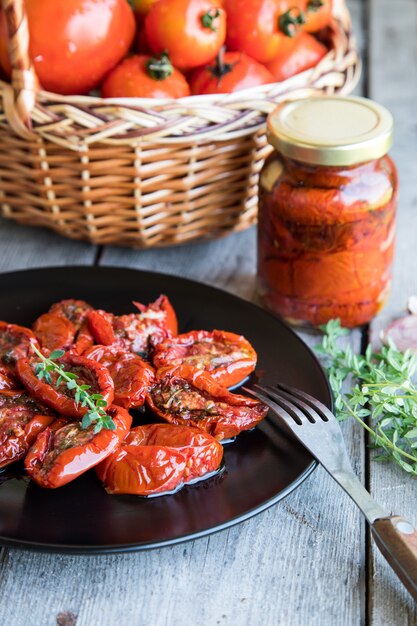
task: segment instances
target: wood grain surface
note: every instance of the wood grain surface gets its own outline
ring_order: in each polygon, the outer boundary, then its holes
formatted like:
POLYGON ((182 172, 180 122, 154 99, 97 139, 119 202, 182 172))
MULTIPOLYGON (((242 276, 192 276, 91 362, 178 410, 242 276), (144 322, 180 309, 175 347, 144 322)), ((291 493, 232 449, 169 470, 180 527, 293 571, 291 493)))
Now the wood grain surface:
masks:
MULTIPOLYGON (((373 0, 370 4, 369 41, 369 96, 391 108, 395 118, 396 130, 392 155, 399 169, 400 187, 397 240, 392 294, 388 304, 371 326, 371 338, 376 342, 380 331, 392 320, 404 313, 408 297, 417 293, 416 253, 417 249, 417 222, 416 217, 417 193, 417 0, 373 0)), ((417 608, 411 597, 399 581, 375 546, 371 542, 370 549, 368 620, 370 624, 377 626, 408 625, 417 624, 417 608)), ((407 517, 413 524, 417 526, 417 483, 396 466, 391 464, 380 464, 370 461, 369 467, 368 485, 373 495, 389 512, 407 517)))
MULTIPOLYGON (((274 507, 244 523, 209 537, 173 547, 139 553, 86 557, 43 554, 4 548, 0 560, 0 624, 15 626, 277 626, 398 626, 417 623, 417 617, 411 598, 373 548, 367 553, 364 522, 354 505, 320 467, 295 492, 274 507)), ((413 258, 417 247, 416 188, 417 175, 416 132, 416 75, 412 80, 408 71, 416 57, 417 0, 348 0, 365 60, 370 59, 359 90, 390 106, 397 118, 397 139, 393 154, 400 168, 402 188, 394 288, 390 304, 371 327, 373 337, 387 320, 399 314, 409 294, 417 292, 413 258)), ((229 290, 247 299, 256 300, 255 277, 255 229, 221 240, 168 249, 140 251, 117 248, 98 250, 91 246, 67 241, 49 232, 0 221, 0 271, 37 266, 97 263, 160 271, 191 278, 229 290)), ((353 421, 342 424, 346 442, 356 472, 369 486, 381 504, 416 523, 415 482, 395 467, 369 462, 363 432, 353 421)), ((347 339, 358 352, 364 336, 358 329, 347 339)), ((312 345, 318 338, 305 335, 303 339, 312 345)))

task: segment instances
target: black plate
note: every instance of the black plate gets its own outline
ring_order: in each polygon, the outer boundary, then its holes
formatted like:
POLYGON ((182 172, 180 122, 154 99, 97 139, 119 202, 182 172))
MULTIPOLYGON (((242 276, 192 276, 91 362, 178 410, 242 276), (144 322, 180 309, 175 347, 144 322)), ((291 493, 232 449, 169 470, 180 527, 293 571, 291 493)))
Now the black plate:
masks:
MULTIPOLYGON (((198 537, 223 529, 246 519, 274 504, 298 486, 315 467, 312 457, 296 442, 282 433, 273 442, 259 429, 239 435, 235 442, 225 446, 225 472, 186 488, 173 495, 149 499, 107 495, 92 470, 59 490, 43 490, 11 469, 0 473, 0 543, 27 548, 63 552, 87 553, 135 550, 163 546, 198 537)), ((257 374, 265 382, 284 381, 309 392, 331 407, 331 395, 326 378, 316 358, 304 343, 284 324, 258 307, 220 290, 196 282, 161 274, 116 268, 88 267, 68 267, 23 271, 0 275, 0 291, 3 295, 0 306, 0 319, 27 326, 54 302, 64 298, 86 299, 93 305, 119 314, 133 310, 130 303, 133 299, 145 302, 153 301, 160 293, 167 293, 177 311, 181 333, 193 329, 224 329, 245 335, 253 344, 259 355, 257 374)))

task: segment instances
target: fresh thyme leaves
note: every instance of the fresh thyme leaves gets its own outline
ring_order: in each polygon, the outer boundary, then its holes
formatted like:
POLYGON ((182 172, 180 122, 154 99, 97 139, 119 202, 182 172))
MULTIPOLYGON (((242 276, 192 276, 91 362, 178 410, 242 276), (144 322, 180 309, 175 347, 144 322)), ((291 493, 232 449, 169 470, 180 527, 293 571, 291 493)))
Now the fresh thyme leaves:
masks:
POLYGON ((68 390, 73 390, 76 404, 89 409, 82 418, 82 428, 85 429, 94 424, 94 433, 99 433, 102 429, 115 430, 116 426, 113 420, 104 410, 107 404, 102 395, 89 393, 90 385, 82 384, 77 383, 78 376, 74 373, 65 370, 62 363, 58 364, 55 361, 63 356, 65 352, 61 350, 52 351, 47 358, 32 343, 32 347, 36 355, 42 360, 36 365, 35 374, 39 380, 45 380, 47 383, 52 384, 57 388, 64 384, 68 390), (54 384, 52 380, 51 372, 56 372, 58 376, 54 384))
POLYGON ((378 352, 374 352, 369 344, 364 355, 355 355, 349 346, 343 348, 339 346, 338 338, 350 332, 340 326, 339 320, 332 320, 322 327, 324 336, 321 344, 316 347, 317 352, 324 356, 330 384, 335 395, 335 406, 337 410, 337 417, 342 420, 348 417, 354 417, 370 434, 374 444, 381 452, 374 460, 393 460, 407 472, 417 476, 417 389, 413 380, 417 367, 417 354, 408 351, 400 352, 391 341, 378 352), (342 394, 342 384, 350 375, 357 381, 350 393, 342 394))

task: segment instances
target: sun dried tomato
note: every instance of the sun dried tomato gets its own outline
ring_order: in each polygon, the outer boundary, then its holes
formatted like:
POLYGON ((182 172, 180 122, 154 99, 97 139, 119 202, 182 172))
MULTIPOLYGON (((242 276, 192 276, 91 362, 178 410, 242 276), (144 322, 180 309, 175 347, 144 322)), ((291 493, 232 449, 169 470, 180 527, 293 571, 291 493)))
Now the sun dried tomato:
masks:
POLYGON ((178 330, 176 314, 167 296, 161 295, 156 301, 146 306, 137 302, 132 302, 141 312, 119 316, 103 311, 90 312, 88 316, 89 326, 96 342, 103 345, 116 345, 125 350, 146 358, 156 345, 167 338, 177 334, 178 330))
POLYGON ((15 461, 22 459, 39 434, 56 419, 55 414, 51 409, 30 397, 26 391, 4 391, 0 392, 0 469, 15 461))
MULTIPOLYGON (((59 374, 54 371, 50 372, 51 385, 44 379, 40 381, 35 372, 37 359, 19 359, 16 370, 20 380, 33 396, 61 414, 74 418, 80 418, 88 411, 88 407, 83 407, 75 401, 75 392, 67 388, 64 380, 56 387, 59 374)), ((114 386, 113 381, 106 367, 97 362, 69 352, 58 361, 64 365, 64 370, 77 375, 77 384, 82 385, 89 385, 88 393, 101 394, 108 406, 112 403, 114 396, 114 386)))
POLYGON ((155 378, 155 374, 152 367, 138 356, 130 352, 127 352, 115 346, 105 346, 99 345, 91 348, 86 352, 84 356, 100 363, 107 368, 114 383, 114 403, 125 408, 136 408, 142 406, 145 401, 145 396, 155 378))
POLYGON ((79 422, 70 423, 57 430, 46 428, 38 437, 26 457, 25 462, 25 467, 30 477, 41 487, 52 488, 63 486, 102 461, 115 449, 117 445, 126 435, 131 425, 132 419, 128 412, 124 409, 113 405, 107 412, 116 425, 116 430, 103 429, 94 434, 94 424, 84 430, 79 422))
POLYGON ((196 369, 207 371, 219 383, 227 387, 234 385, 240 382, 256 368, 257 354, 249 342, 242 336, 230 332, 215 330, 211 332, 202 330, 200 331, 192 331, 167 340, 156 347, 153 359, 154 364, 156 368, 186 364, 196 369))
POLYGON ((255 399, 231 393, 216 381, 205 370, 197 370, 187 365, 182 365, 176 369, 165 372, 161 369, 158 375, 159 379, 151 389, 147 396, 147 402, 154 412, 164 420, 173 424, 194 426, 203 430, 220 440, 236 436, 240 431, 251 429, 263 419, 268 411, 267 407, 255 399))
POLYGON ((220 443, 210 435, 196 428, 166 424, 151 424, 132 429, 114 452, 96 467, 96 473, 105 486, 107 492, 113 494, 133 494, 143 496, 171 492, 196 479, 217 470, 222 460, 223 449, 220 443))
POLYGON ((15 364, 18 359, 28 356, 31 352, 31 344, 33 343, 39 347, 36 337, 30 329, 20 326, 2 321, 0 321, 0 365, 3 371, 13 375, 15 368, 15 364))
POLYGON ((40 316, 33 324, 33 329, 43 348, 49 350, 64 349, 62 350, 74 349, 80 354, 93 344, 93 338, 88 328, 87 321, 87 314, 94 309, 89 304, 82 300, 67 299, 54 304, 50 308, 48 312, 40 316))

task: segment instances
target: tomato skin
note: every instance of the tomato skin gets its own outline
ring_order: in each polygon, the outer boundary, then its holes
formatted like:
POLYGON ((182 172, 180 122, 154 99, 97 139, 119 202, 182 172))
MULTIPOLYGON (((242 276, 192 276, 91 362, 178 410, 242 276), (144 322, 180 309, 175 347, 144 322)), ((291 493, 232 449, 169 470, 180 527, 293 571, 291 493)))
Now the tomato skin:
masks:
MULTIPOLYGON (((20 380, 32 395, 39 400, 59 413, 75 419, 81 419, 88 409, 77 404, 73 398, 66 395, 54 386, 49 384, 43 380, 39 380, 34 371, 33 366, 35 362, 25 358, 18 361, 16 367, 17 374, 20 380)), ((68 353, 58 360, 63 364, 65 370, 71 370, 71 368, 84 368, 95 380, 97 387, 96 393, 101 393, 108 406, 113 402, 114 394, 114 383, 107 369, 102 365, 94 361, 73 353, 68 353)), ((90 380, 86 381, 91 384, 90 380)), ((81 382, 86 382, 80 379, 81 382)))
POLYGON ((95 310, 90 312, 87 317, 89 328, 96 342, 103 345, 110 346, 116 342, 116 337, 113 330, 113 327, 110 321, 113 316, 102 311, 95 310))
POLYGON ((224 5, 227 17, 227 34, 226 43, 229 50, 244 52, 254 59, 261 63, 266 63, 276 56, 282 43, 287 37, 280 29, 279 22, 279 17, 288 10, 298 9, 304 0, 224 0, 224 5))
POLYGON ((12 392, 8 391, 0 391, 0 469, 16 461, 22 459, 36 439, 37 435, 56 420, 55 414, 49 408, 38 403, 31 399, 25 391, 12 392))
POLYGON ((265 417, 268 411, 267 407, 255 399, 231 393, 214 379, 209 373, 203 370, 198 370, 185 364, 175 369, 162 370, 158 371, 158 380, 147 395, 147 402, 151 409, 161 418, 169 423, 199 428, 210 434, 220 441, 229 438, 234 437, 242 431, 251 429, 265 417), (189 396, 195 396, 204 406, 194 410, 187 407, 186 401, 182 404, 180 395, 175 392, 179 389, 189 396), (174 413, 176 405, 180 409, 174 413), (168 394, 168 402, 164 394, 168 394))
POLYGON ((29 329, 25 327, 0 321, 0 365, 2 372, 13 378, 15 371, 15 364, 18 359, 26 357, 32 353, 31 345, 34 344, 37 348, 41 348, 33 332, 29 329))
MULTIPOLYGON (((115 66, 127 53, 132 43, 135 33, 135 19, 133 13, 126 0, 66 0, 62 3, 55 0, 24 0, 28 20, 30 40, 29 51, 37 75, 43 88, 50 91, 62 94, 83 94, 98 86, 105 74, 115 66)), ((6 69, 11 65, 3 47, 0 50, 2 67, 6 69)), ((6 34, 6 23, 2 15, 0 38, 4 38, 6 34)))
POLYGON ((33 329, 42 347, 50 351, 58 349, 68 350, 73 344, 76 332, 76 328, 70 320, 60 313, 56 312, 49 312, 40 316, 33 324, 33 329))
POLYGON ((132 419, 128 412, 124 409, 113 405, 108 411, 116 426, 114 431, 103 429, 97 434, 93 434, 94 424, 87 429, 82 429, 80 422, 68 424, 55 431, 51 428, 47 428, 37 437, 36 441, 25 458, 25 467, 31 479, 35 481, 39 486, 47 488, 55 488, 65 485, 102 461, 115 449, 117 445, 126 435, 131 425, 132 419), (68 437, 75 439, 75 445, 66 446, 65 442, 68 437), (62 448, 58 441, 64 442, 62 448), (77 444, 77 439, 81 438, 81 442, 77 444))
POLYGON ((145 19, 146 38, 152 51, 158 53, 167 50, 173 65, 182 70, 190 69, 209 62, 216 56, 225 41, 226 33, 226 16, 220 0, 159 0, 151 8, 145 19), (210 11, 218 11, 219 15, 213 22, 214 30, 204 26, 201 21, 202 16, 210 11))
POLYGON ((53 304, 48 311, 54 313, 60 313, 73 323, 77 331, 80 330, 86 318, 89 311, 93 310, 92 306, 83 300, 66 299, 53 304))
POLYGON ((322 6, 315 10, 309 9, 310 0, 303 0, 300 8, 304 13, 306 17, 306 23, 302 26, 302 30, 306 32, 313 33, 324 28, 329 25, 332 15, 332 10, 333 0, 322 0, 322 6))
POLYGON ((114 452, 95 468, 97 475, 104 484, 107 492, 113 494, 129 494, 145 496, 170 492, 195 479, 218 469, 223 455, 223 448, 217 440, 200 430, 192 427, 174 426, 167 424, 150 424, 132 429, 114 452))
POLYGON ((288 38, 282 45, 278 54, 273 60, 266 64, 267 69, 270 71, 276 81, 283 81, 290 77, 313 67, 327 54, 328 50, 325 45, 321 43, 312 36, 303 32, 292 38, 288 38))
POLYGON ((175 311, 169 299, 166 295, 162 295, 149 305, 144 305, 134 300, 133 303, 138 310, 143 314, 148 315, 151 311, 162 312, 164 315, 160 322, 159 326, 169 332, 174 336, 178 334, 178 323, 175 311))
POLYGON ((240 382, 254 370, 257 362, 257 354, 249 342, 242 336, 227 331, 215 330, 211 332, 203 330, 199 331, 192 331, 167 340, 156 347, 153 359, 155 368, 176 367, 182 364, 187 364, 197 369, 207 371, 217 382, 227 388, 240 382), (214 358, 209 358, 211 352, 214 358))
POLYGON ((144 404, 147 391, 154 381, 155 377, 155 373, 152 367, 135 354, 123 350, 117 347, 102 346, 98 345, 93 347, 86 352, 84 356, 100 363, 107 368, 113 380, 115 392, 114 399, 114 403, 126 409, 139 407, 144 404))
POLYGON ((48 312, 40 316, 33 324, 33 329, 42 347, 47 350, 66 350, 73 349, 80 354, 93 343, 93 338, 87 327, 86 318, 89 311, 94 309, 89 304, 81 300, 68 299, 56 303, 51 306, 48 312))
POLYGON ((147 306, 134 301, 134 306, 139 310, 138 314, 130 314, 118 316, 102 311, 91 312, 88 316, 89 327, 96 342, 103 345, 116 345, 126 351, 130 351, 141 356, 147 357, 149 353, 157 344, 178 332, 178 326, 175 312, 169 300, 165 295, 161 295, 157 300, 147 306))
POLYGON ((216 65, 210 65, 195 69, 190 79, 191 90, 194 95, 200 94, 231 93, 243 89, 274 82, 275 79, 266 67, 243 53, 239 52, 225 52, 223 59, 224 66, 232 68, 219 77, 215 74, 217 70, 216 65))
POLYGON ((15 377, 10 370, 6 367, 0 365, 0 391, 21 391, 21 387, 15 377))
POLYGON ((102 97, 107 98, 132 97, 167 98, 180 98, 190 95, 190 88, 185 78, 180 71, 174 68, 172 74, 164 79, 158 80, 149 75, 147 68, 147 63, 150 58, 145 55, 135 55, 125 59, 109 73, 102 86, 102 97))

